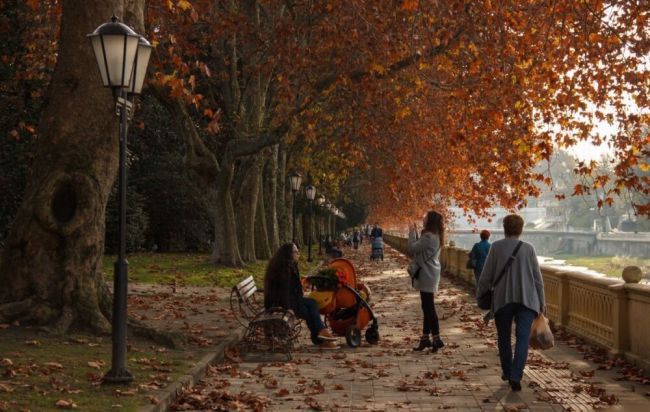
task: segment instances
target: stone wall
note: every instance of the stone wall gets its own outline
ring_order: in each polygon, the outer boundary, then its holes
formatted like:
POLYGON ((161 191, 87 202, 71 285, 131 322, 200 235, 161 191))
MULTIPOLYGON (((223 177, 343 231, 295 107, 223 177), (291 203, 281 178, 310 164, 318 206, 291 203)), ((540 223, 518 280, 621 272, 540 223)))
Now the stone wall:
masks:
MULTIPOLYGON (((524 230, 521 239, 530 243, 534 246, 538 254, 544 256, 552 256, 560 253, 590 256, 627 256, 645 258, 650 257, 650 234, 635 234, 631 233, 619 234, 612 234, 585 232, 573 232, 539 231, 524 230)), ((468 230, 460 230, 449 233, 449 239, 454 241, 456 246, 468 249, 479 240, 479 234, 468 230)), ((491 231, 490 241, 498 240, 503 238, 503 231, 491 231)))
MULTIPOLYGON (((650 286, 631 283, 618 279, 599 277, 577 272, 568 272, 542 265, 541 269, 544 281, 547 311, 547 315, 555 326, 562 327, 572 333, 609 350, 612 356, 623 356, 646 370, 650 370, 650 292, 650 286)), ((475 285, 473 271, 465 267, 468 256, 468 250, 455 247, 444 247, 440 259, 444 271, 450 275, 475 285)), ((403 253, 406 251, 407 239, 385 234, 384 239, 389 245, 403 253)))

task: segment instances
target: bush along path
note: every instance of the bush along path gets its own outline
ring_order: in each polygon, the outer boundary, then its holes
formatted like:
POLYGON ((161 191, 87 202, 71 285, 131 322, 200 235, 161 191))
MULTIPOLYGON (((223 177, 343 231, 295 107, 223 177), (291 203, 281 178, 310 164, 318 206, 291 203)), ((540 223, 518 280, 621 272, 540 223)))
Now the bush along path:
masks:
POLYGON ((172 406, 172 410, 260 410, 381 411, 402 410, 425 411, 441 409, 472 410, 537 410, 541 411, 586 410, 608 407, 625 410, 650 410, 650 401, 643 391, 630 385, 645 385, 643 381, 631 382, 591 359, 583 359, 584 347, 571 338, 548 351, 540 352, 531 350, 521 392, 511 392, 508 384, 501 381, 494 324, 484 325, 481 311, 475 308, 472 290, 443 276, 436 302, 438 313, 441 319, 441 335, 447 346, 436 353, 411 351, 418 341, 421 329, 421 315, 418 292, 411 289, 405 269, 409 259, 388 247, 384 262, 370 262, 367 246, 357 251, 345 249, 346 256, 352 260, 361 278, 370 288, 372 305, 379 319, 380 342, 376 346, 365 343, 355 349, 346 346, 344 337, 340 339, 341 350, 325 351, 312 345, 305 330, 294 352, 293 360, 288 362, 243 362, 235 350, 228 352, 225 362, 209 366, 206 377, 200 383, 183 393, 172 406))

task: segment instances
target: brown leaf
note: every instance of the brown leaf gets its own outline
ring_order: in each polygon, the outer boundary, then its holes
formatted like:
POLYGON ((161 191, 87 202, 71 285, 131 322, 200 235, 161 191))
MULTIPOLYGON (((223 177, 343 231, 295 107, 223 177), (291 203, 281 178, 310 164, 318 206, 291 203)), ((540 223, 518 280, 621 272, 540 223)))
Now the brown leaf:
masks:
POLYGON ((57 362, 46 362, 42 365, 50 369, 63 369, 63 365, 57 362))
POLYGON ((100 361, 90 361, 86 363, 89 367, 100 370, 104 364, 104 362, 100 361))
POLYGON ((13 362, 11 359, 7 358, 2 358, 4 359, 0 360, 0 366, 9 367, 9 366, 13 366, 13 362))
POLYGON ((274 394, 278 397, 283 397, 289 395, 289 390, 283 388, 279 390, 274 394))
POLYGON ((28 340, 24 342, 27 345, 31 346, 40 345, 40 342, 37 340, 28 340))
POLYGON ((77 408, 77 405, 71 399, 65 400, 62 399, 57 401, 55 405, 59 408, 64 409, 70 409, 77 408))

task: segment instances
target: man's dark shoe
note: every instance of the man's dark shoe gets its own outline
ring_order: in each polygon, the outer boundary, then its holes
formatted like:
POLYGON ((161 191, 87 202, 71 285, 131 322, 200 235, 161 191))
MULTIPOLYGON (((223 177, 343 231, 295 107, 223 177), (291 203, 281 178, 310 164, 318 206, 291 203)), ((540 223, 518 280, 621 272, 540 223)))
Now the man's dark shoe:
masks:
POLYGON ((428 347, 432 347, 432 343, 428 336, 424 337, 424 336, 420 338, 420 340, 419 345, 416 347, 412 349, 415 351, 421 351, 428 347))
POLYGON ((521 391, 522 388, 520 382, 511 380, 510 383, 511 389, 516 392, 521 391))

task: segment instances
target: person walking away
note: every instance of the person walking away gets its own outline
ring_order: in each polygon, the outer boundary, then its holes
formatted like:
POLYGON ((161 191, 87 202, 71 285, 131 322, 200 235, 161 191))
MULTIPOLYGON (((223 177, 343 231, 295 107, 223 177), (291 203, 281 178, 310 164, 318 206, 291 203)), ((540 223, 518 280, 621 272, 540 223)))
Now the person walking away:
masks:
POLYGON ((502 372, 502 380, 508 380, 513 391, 520 391, 523 372, 527 359, 531 326, 538 313, 544 312, 545 306, 544 285, 534 247, 528 243, 518 240, 523 230, 524 220, 515 213, 504 217, 503 224, 505 238, 494 242, 490 249, 479 279, 477 296, 480 296, 494 286, 493 309, 498 338, 498 346, 502 372), (511 343, 511 332, 513 319, 516 326, 515 333, 516 341, 513 358, 511 343), (493 281, 499 276, 509 259, 513 259, 509 267, 497 284, 493 286, 493 281))
POLYGON ((335 338, 325 326, 321 318, 317 302, 310 298, 304 297, 298 266, 299 251, 296 245, 292 243, 287 243, 280 247, 268 264, 264 281, 264 308, 269 309, 275 307, 281 307, 287 310, 292 310, 297 317, 305 320, 312 336, 312 340, 321 341, 320 347, 324 349, 339 349, 338 345, 334 342, 335 338))
POLYGON ((445 232, 443 215, 435 211, 429 211, 423 221, 423 229, 419 238, 416 226, 412 225, 409 230, 408 252, 419 268, 418 276, 413 282, 413 287, 420 291, 421 305, 423 316, 423 326, 419 344, 414 350, 421 351, 429 347, 434 354, 445 345, 440 337, 439 320, 435 308, 434 298, 439 285, 441 268, 439 258, 441 247, 444 242, 445 232))
POLYGON ((353 246, 355 250, 358 249, 360 241, 360 234, 359 230, 354 230, 352 237, 353 246))
POLYGON ((371 238, 383 237, 383 231, 376 222, 371 232, 371 238))
POLYGON ((480 233, 480 242, 475 243, 472 248, 470 253, 470 257, 475 263, 475 267, 473 268, 476 281, 476 285, 478 288, 479 279, 487 257, 488 253, 490 249, 490 244, 488 240, 491 234, 488 230, 482 230, 480 233))

